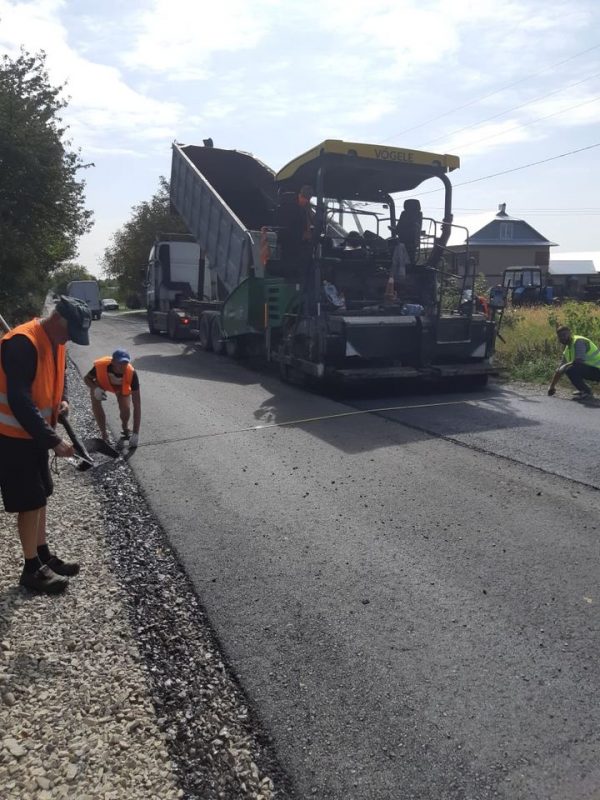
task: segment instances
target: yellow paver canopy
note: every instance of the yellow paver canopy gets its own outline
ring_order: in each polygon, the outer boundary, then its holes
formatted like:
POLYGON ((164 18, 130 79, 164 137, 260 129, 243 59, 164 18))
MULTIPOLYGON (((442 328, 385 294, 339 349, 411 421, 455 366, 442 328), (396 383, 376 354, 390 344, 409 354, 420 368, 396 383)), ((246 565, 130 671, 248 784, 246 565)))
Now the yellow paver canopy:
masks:
POLYGON ((319 171, 323 171, 323 196, 342 199, 358 199, 384 203, 386 195, 413 189, 429 178, 442 175, 460 167, 460 159, 456 156, 373 144, 344 142, 340 140, 327 140, 288 163, 275 176, 276 182, 289 191, 298 191, 303 184, 316 187, 319 171))

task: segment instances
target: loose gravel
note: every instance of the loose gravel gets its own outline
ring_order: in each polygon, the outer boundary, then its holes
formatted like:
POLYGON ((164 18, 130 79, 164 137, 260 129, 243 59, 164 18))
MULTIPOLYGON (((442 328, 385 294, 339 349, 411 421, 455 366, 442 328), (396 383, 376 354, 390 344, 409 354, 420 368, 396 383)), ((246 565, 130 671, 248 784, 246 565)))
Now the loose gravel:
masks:
MULTIPOLYGON (((104 462, 89 472, 80 472, 64 460, 58 460, 59 473, 48 509, 49 544, 61 557, 80 560, 81 572, 60 597, 34 596, 17 586, 22 556, 13 515, 0 514, 0 523, 6 567, 0 575, 0 797, 4 800, 51 800, 63 798, 82 800, 173 800, 178 797, 193 800, 285 800, 292 797, 288 782, 276 763, 270 740, 237 684, 190 583, 140 491, 129 464, 123 459, 104 462)), ((81 436, 96 436, 87 396, 77 372, 70 366, 71 419, 81 436)))

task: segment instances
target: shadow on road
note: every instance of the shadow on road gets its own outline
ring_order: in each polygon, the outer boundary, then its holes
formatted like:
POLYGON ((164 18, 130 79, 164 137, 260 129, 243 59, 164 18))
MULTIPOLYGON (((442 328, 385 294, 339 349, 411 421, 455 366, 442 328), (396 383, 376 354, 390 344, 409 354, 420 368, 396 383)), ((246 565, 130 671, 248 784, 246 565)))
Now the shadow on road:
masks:
MULTIPOLYGON (((533 419, 522 415, 511 404, 511 393, 495 386, 486 391, 471 392, 449 391, 443 384, 415 385, 355 387, 343 396, 338 389, 333 396, 340 403, 339 412, 348 416, 327 418, 322 421, 299 422, 298 426, 347 452, 357 452, 388 445, 420 440, 429 435, 452 437, 464 434, 530 428, 542 424, 533 419), (369 448, 366 428, 369 417, 378 417, 396 425, 397 431, 392 434, 390 429, 383 433, 384 441, 373 439, 369 448), (337 420, 338 432, 334 427, 337 420), (349 423, 341 426, 342 421, 349 423)), ((293 418, 292 409, 276 394, 261 405, 253 414, 260 423, 281 423, 293 418)))
MULTIPOLYGON (((524 416, 519 410, 523 403, 535 405, 543 400, 516 392, 496 383, 485 391, 464 391, 464 385, 446 380, 435 382, 416 381, 412 382, 385 381, 316 390, 282 384, 274 366, 259 360, 234 361, 226 357, 203 351, 197 342, 180 342, 176 353, 140 355, 135 362, 138 370, 224 384, 231 383, 240 386, 261 385, 270 395, 252 414, 258 424, 300 427, 308 433, 347 453, 363 452, 383 447, 421 440, 428 435, 447 436, 530 427, 540 424, 531 416, 524 416), (365 430, 373 416, 385 419, 391 424, 365 430)), ((160 338, 145 332, 134 337, 135 344, 151 343, 160 338)))
MULTIPOLYGON (((261 383, 263 375, 258 369, 250 369, 249 362, 240 363, 222 356, 204 352, 196 343, 190 342, 181 343, 182 349, 178 354, 171 353, 163 355, 156 354, 139 356, 135 358, 135 367, 141 372, 152 372, 220 383, 228 382, 240 385, 245 385, 261 383)), ((150 343, 159 337, 148 334, 140 334, 133 340, 138 344, 150 343)))

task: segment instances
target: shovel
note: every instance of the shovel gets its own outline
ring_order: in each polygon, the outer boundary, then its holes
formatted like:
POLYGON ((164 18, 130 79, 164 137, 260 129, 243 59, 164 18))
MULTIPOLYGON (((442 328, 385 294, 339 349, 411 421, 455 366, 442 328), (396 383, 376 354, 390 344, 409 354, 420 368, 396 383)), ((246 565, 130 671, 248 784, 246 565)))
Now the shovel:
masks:
POLYGON ((81 460, 77 467, 81 471, 85 471, 96 465, 89 451, 100 453, 114 459, 119 457, 118 451, 102 439, 94 437, 86 440, 85 444, 81 441, 73 429, 64 413, 58 415, 58 421, 62 424, 72 442, 74 449, 81 460))

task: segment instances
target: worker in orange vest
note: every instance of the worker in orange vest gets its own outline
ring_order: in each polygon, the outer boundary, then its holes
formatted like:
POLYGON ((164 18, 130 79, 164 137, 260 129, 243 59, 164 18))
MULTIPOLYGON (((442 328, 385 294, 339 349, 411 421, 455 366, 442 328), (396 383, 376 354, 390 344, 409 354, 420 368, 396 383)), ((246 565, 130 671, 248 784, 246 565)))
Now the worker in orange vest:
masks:
POLYGON ((312 234, 314 219, 314 215, 310 206, 310 202, 313 192, 312 186, 307 184, 302 186, 297 196, 297 205, 301 208, 303 213, 300 215, 300 219, 302 227, 302 240, 309 243, 312 239, 312 234))
POLYGON ((67 588, 69 578, 80 572, 77 562, 66 562, 50 552, 46 537, 46 499, 54 492, 49 466, 49 449, 60 457, 74 456, 73 446, 61 438, 55 429, 59 413, 68 413, 65 374, 65 344, 69 340, 81 345, 88 345, 91 313, 86 303, 75 298, 62 296, 51 314, 41 319, 37 318, 15 327, 0 340, 0 485, 5 511, 17 514, 17 522, 24 558, 24 565, 20 580, 21 585, 31 590, 55 594, 67 588))
POLYGON ((128 352, 122 349, 116 349, 111 356, 102 357, 96 360, 92 368, 85 377, 84 381, 91 391, 91 397, 92 409, 103 439, 107 439, 106 417, 102 404, 107 398, 107 393, 112 393, 116 395, 123 430, 121 436, 123 440, 128 440, 130 450, 138 446, 141 417, 141 401, 139 377, 131 362, 131 358, 128 352), (133 404, 133 433, 129 429, 129 422, 133 404))

